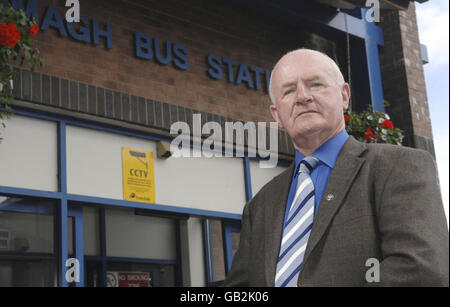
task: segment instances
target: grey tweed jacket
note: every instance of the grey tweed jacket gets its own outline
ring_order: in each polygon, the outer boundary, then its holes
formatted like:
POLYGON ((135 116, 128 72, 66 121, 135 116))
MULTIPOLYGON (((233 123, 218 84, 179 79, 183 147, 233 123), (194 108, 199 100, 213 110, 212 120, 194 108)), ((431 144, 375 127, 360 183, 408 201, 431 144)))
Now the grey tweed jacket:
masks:
MULTIPOLYGON (((351 136, 341 150, 320 203, 313 225, 305 253, 303 264, 298 280, 298 286, 449 286, 449 235, 439 188, 435 163, 430 154, 424 151, 398 146, 360 143, 351 136), (372 262, 366 263, 371 257, 379 260, 379 282, 367 282, 366 275, 374 277, 376 267, 372 262)), ((275 274, 281 239, 284 214, 291 180, 294 169, 293 163, 289 168, 263 187, 260 191, 244 208, 239 248, 234 257, 232 267, 223 286, 274 286, 275 274)))

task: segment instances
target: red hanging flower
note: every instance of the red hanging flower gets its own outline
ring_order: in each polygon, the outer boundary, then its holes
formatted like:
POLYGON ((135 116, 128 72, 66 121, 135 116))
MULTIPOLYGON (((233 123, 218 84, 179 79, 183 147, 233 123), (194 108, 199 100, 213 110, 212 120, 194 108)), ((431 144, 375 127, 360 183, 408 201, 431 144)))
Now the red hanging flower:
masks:
POLYGON ((351 122, 350 121, 350 117, 346 114, 345 113, 344 118, 345 123, 351 122))
POLYGON ((388 120, 384 120, 381 125, 383 126, 381 127, 387 129, 391 130, 395 128, 394 127, 392 121, 388 120))
POLYGON ((377 135, 373 133, 371 129, 369 127, 364 134, 364 140, 366 140, 370 142, 371 143, 373 139, 377 139, 377 135))
POLYGON ((34 23, 33 24, 33 25, 29 30, 28 32, 32 35, 30 36, 34 36, 32 37, 36 36, 39 31, 40 27, 39 29, 39 26, 34 23))
POLYGON ((20 31, 19 30, 14 23, 10 22, 7 26, 5 23, 0 23, 0 45, 5 46, 7 46, 11 48, 14 48, 19 41, 21 37, 20 31))

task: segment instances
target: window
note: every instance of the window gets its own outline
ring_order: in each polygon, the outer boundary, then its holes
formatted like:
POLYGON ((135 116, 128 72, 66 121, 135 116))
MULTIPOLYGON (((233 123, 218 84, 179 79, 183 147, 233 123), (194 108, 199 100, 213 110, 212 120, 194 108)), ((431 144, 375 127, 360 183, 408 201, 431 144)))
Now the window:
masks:
POLYGON ((177 222, 169 217, 160 217, 152 216, 152 212, 145 210, 123 209, 99 209, 83 207, 85 260, 85 286, 128 287, 157 287, 174 286, 180 283, 177 273, 177 222), (86 239, 91 236, 95 238, 86 239))
POLYGON ((55 242, 54 217, 54 205, 51 201, 0 196, 0 286, 55 286, 57 282, 56 273, 57 272, 54 242, 55 242))

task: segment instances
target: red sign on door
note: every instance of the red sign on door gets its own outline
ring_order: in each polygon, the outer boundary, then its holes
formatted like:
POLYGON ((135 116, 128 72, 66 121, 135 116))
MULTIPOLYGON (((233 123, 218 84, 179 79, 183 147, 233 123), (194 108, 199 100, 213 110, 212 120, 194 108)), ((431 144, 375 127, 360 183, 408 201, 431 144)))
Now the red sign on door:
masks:
POLYGON ((113 272, 109 271, 107 274, 107 286, 110 287, 151 287, 151 278, 150 273, 146 272, 113 272))

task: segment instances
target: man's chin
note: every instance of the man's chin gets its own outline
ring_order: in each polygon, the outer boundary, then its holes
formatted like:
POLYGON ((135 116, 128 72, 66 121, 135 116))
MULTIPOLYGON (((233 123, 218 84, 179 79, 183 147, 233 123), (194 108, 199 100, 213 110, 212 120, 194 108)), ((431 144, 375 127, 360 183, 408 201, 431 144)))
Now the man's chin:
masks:
POLYGON ((295 136, 302 137, 306 137, 315 135, 320 132, 320 127, 316 125, 302 125, 300 126, 296 126, 294 130, 294 132, 295 136))

